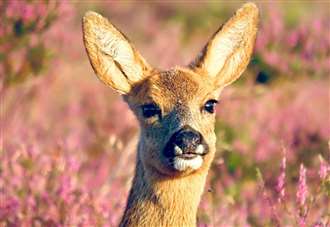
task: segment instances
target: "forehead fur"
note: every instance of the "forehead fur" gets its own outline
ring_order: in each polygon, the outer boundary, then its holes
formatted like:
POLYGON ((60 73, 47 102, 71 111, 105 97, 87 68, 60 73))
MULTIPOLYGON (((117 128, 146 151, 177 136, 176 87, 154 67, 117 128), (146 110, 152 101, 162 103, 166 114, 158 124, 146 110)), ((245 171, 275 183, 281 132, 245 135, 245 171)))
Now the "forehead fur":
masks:
POLYGON ((196 73, 188 69, 180 68, 176 68, 166 71, 160 72, 156 72, 151 75, 144 80, 140 84, 136 85, 132 91, 132 95, 135 101, 150 102, 155 101, 153 102, 162 103, 166 102, 174 104, 186 103, 197 97, 202 99, 206 96, 211 95, 214 90, 213 84, 210 78, 196 73))

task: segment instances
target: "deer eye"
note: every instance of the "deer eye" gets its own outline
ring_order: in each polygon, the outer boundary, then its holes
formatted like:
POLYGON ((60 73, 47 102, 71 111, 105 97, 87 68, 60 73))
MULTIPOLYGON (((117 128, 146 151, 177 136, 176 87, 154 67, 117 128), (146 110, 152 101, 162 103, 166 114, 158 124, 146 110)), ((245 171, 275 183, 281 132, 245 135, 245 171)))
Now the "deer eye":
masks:
POLYGON ((218 102, 218 101, 214 99, 211 99, 207 101, 204 105, 203 109, 209 113, 211 113, 211 114, 215 112, 215 107, 218 102))
POLYGON ((157 104, 153 103, 148 103, 150 104, 145 104, 141 106, 142 110, 143 117, 148 118, 153 117, 157 115, 159 116, 157 117, 161 117, 161 111, 157 104))

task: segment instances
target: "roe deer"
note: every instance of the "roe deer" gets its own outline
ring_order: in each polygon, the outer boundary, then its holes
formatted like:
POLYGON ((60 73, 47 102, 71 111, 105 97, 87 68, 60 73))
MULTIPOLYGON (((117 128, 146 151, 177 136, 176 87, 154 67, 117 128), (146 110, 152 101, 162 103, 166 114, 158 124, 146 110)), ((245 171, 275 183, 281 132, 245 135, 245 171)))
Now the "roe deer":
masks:
POLYGON ((216 150, 216 136, 214 131, 215 119, 215 106, 221 90, 239 77, 247 66, 252 53, 257 31, 258 17, 258 9, 254 3, 246 3, 235 14, 231 19, 215 33, 195 60, 186 67, 176 67, 170 70, 162 71, 151 67, 143 58, 120 31, 105 18, 94 12, 87 12, 83 19, 83 32, 84 42, 90 62, 96 74, 100 80, 122 94, 124 99, 137 117, 141 129, 137 152, 135 173, 125 211, 119 226, 177 227, 184 226, 196 226, 196 216, 198 207, 208 171, 216 150))

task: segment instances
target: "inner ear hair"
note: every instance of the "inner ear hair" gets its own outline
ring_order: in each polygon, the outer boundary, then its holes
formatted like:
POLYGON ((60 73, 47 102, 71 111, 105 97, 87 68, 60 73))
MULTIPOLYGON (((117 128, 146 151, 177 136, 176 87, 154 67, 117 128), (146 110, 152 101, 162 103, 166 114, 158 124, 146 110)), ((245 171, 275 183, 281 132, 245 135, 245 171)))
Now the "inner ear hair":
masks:
POLYGON ((83 19, 83 35, 85 47, 91 64, 98 78, 103 82, 119 92, 125 94, 129 92, 134 84, 142 80, 152 68, 148 64, 128 40, 123 33, 122 33, 104 17, 92 11, 86 13, 83 19))
POLYGON ((219 28, 217 32, 212 37, 194 61, 188 67, 201 74, 205 74, 215 79, 216 86, 226 86, 236 80, 243 72, 246 68, 248 64, 253 51, 253 49, 256 37, 259 14, 257 6, 253 3, 246 3, 241 7, 229 21, 219 28))

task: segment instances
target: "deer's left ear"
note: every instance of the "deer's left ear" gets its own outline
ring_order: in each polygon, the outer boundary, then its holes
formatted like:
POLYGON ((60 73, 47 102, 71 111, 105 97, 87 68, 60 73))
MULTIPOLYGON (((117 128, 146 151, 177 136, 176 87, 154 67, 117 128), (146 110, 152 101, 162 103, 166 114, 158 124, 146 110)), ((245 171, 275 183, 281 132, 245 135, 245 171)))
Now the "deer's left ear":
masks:
POLYGON ((240 8, 230 20, 215 33, 198 57, 188 66, 198 73, 205 74, 214 78, 217 86, 223 87, 235 81, 243 73, 247 66, 251 57, 256 37, 259 14, 257 6, 253 3, 246 3, 240 8))

